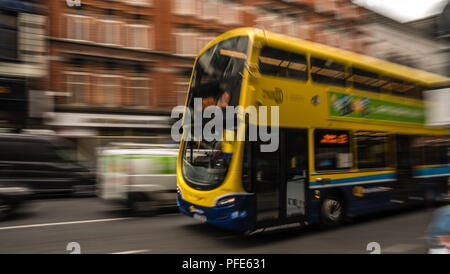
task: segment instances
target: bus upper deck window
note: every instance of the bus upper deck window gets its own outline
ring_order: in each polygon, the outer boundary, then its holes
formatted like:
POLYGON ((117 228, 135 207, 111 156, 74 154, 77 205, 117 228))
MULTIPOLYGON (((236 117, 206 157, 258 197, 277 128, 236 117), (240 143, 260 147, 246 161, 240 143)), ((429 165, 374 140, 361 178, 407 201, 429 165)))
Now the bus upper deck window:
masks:
POLYGON ((307 81, 308 77, 306 56, 299 54, 286 51, 269 47, 264 47, 261 51, 259 59, 259 69, 262 74, 298 80, 307 81))
POLYGON ((311 74, 312 80, 316 82, 321 83, 339 86, 346 87, 346 76, 345 65, 341 64, 330 59, 322 59, 311 57, 311 74))
POLYGON ((353 67, 351 77, 348 79, 353 83, 353 87, 357 89, 379 92, 380 92, 383 85, 387 83, 387 81, 381 78, 378 74, 364 70, 353 67))

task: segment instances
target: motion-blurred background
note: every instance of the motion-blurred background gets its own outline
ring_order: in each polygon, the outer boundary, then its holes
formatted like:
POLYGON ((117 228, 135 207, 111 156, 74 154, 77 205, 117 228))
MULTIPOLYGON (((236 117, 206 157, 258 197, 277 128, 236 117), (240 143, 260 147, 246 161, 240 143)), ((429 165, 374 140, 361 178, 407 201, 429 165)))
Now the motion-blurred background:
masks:
MULTIPOLYGON (((369 242, 380 241, 384 253, 426 253, 425 232, 431 217, 431 210, 414 211, 404 215, 391 215, 376 222, 364 221, 345 229, 315 234, 310 231, 250 239, 196 224, 190 219, 174 214, 145 218, 128 218, 95 196, 99 182, 108 182, 101 199, 126 201, 128 207, 137 212, 148 210, 141 196, 130 196, 120 187, 132 182, 141 193, 146 185, 158 196, 158 204, 174 206, 176 191, 176 167, 178 147, 171 139, 171 110, 178 105, 184 105, 195 56, 212 39, 228 30, 240 27, 255 27, 348 50, 450 77, 450 16, 449 1, 441 0, 125 0, 0 0, 0 253, 67 253, 70 249, 68 243, 80 243, 83 253, 181 253, 204 252, 251 253, 257 252, 314 253, 362 253, 369 242), (35 193, 52 199, 36 199, 22 213, 8 214, 35 193), (61 192, 72 196, 58 199, 61 192), (74 196, 89 196, 82 199, 70 199, 74 196)), ((436 222, 433 233, 440 234, 442 222, 436 222)), ((443 231, 448 235, 448 227, 445 222, 443 231)), ((448 217, 448 206, 442 214, 448 217)))
POLYGON ((184 104, 191 71, 196 53, 214 37, 230 29, 247 26, 252 26, 334 46, 447 76, 450 74, 449 57, 449 6, 446 0, 429 1, 309 0, 237 0, 233 1, 201 0, 44 0, 36 1, 0 0, 0 131, 5 132, 27 130, 32 133, 46 130, 74 141, 78 150, 84 151, 89 161, 95 163, 95 148, 113 141, 149 142, 149 136, 164 136, 169 138, 171 121, 170 114, 172 107, 184 104))

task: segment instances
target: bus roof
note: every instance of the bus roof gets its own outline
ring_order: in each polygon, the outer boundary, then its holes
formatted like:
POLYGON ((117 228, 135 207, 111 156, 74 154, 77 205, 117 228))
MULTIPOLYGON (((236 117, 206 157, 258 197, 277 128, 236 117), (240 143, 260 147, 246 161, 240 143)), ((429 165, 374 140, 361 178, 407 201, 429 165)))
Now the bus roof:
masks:
POLYGON ((245 35, 254 38, 264 39, 269 43, 279 47, 302 52, 310 53, 319 57, 328 57, 347 64, 356 65, 360 68, 408 81, 417 82, 423 85, 430 86, 438 86, 450 84, 450 78, 436 74, 393 63, 372 57, 337 48, 305 40, 271 32, 255 28, 239 28, 227 32, 219 36, 210 43, 202 52, 207 48, 216 43, 234 36, 245 35))

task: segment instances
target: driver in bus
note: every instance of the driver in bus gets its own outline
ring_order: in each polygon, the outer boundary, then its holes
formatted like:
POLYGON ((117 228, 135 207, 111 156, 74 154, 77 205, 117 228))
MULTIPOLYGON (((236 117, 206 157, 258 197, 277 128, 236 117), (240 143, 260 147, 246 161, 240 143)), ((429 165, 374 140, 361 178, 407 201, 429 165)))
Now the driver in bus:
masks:
POLYGON ((231 96, 230 92, 226 91, 224 91, 218 101, 217 104, 218 107, 225 108, 228 106, 229 106, 229 101, 230 103, 231 96))

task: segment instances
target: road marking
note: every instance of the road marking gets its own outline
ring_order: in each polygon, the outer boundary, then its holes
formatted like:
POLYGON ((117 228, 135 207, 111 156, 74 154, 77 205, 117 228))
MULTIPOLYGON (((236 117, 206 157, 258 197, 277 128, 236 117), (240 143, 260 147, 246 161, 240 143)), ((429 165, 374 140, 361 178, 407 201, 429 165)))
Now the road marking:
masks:
POLYGON ((240 237, 242 235, 236 235, 232 234, 234 235, 228 235, 216 237, 216 239, 222 240, 227 239, 231 239, 240 237))
POLYGON ((404 253, 418 248, 423 247, 423 245, 417 244, 397 244, 386 248, 382 248, 381 251, 383 253, 404 253))
POLYGON ((104 219, 88 220, 74 221, 66 222, 48 223, 38 224, 24 225, 14 226, 0 227, 0 230, 6 230, 19 229, 32 228, 41 227, 54 226, 67 225, 76 224, 95 223, 106 222, 119 221, 132 219, 131 217, 128 217, 124 218, 116 218, 104 219))
POLYGON ((119 252, 109 253, 112 254, 135 254, 149 252, 152 250, 131 250, 129 251, 125 251, 119 252))

